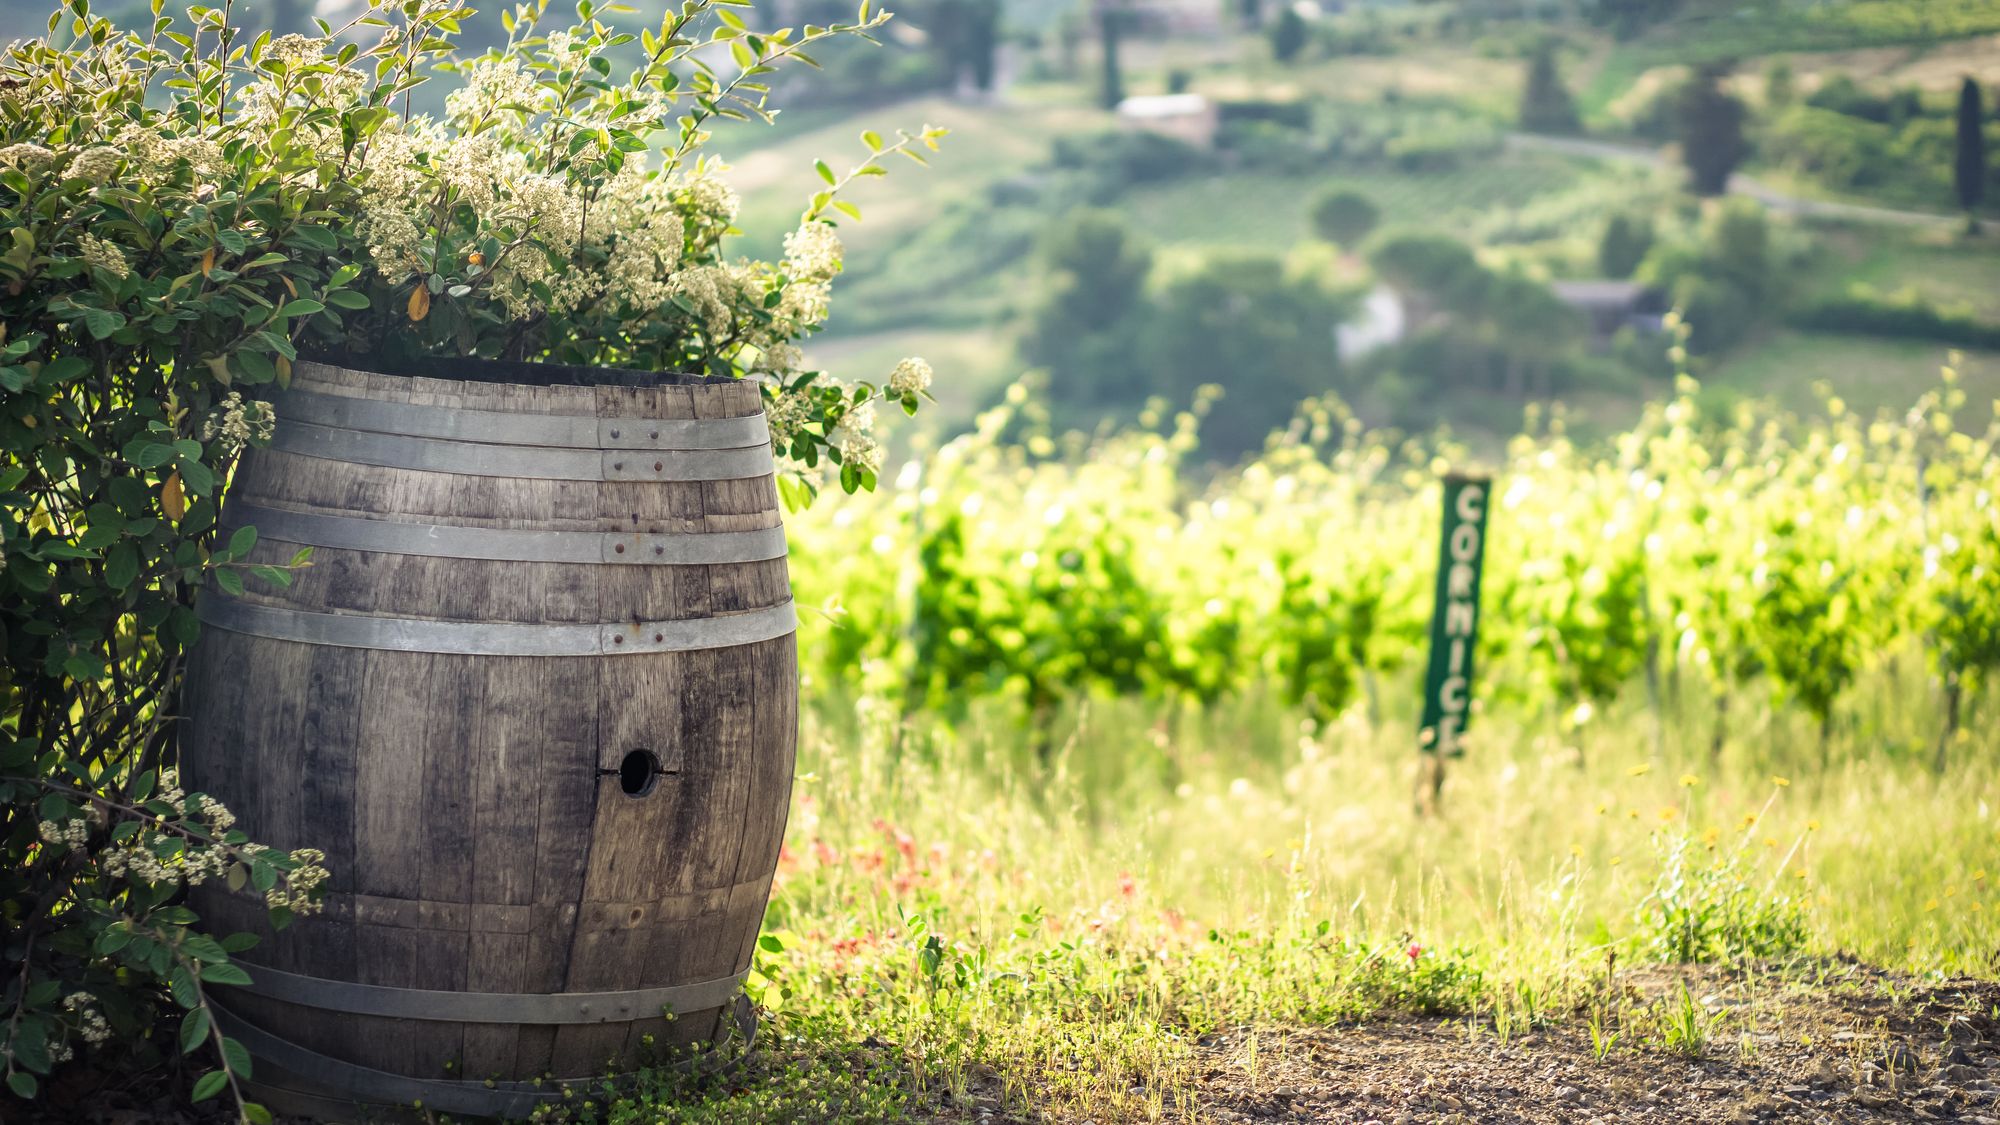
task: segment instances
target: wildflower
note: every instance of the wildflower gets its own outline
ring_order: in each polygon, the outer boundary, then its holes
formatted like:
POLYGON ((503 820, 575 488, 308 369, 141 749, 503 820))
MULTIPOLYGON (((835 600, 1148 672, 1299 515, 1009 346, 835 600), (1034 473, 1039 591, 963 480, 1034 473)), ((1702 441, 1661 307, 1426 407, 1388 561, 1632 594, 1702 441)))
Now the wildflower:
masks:
POLYGON ((1691 788, 1699 784, 1699 778, 1695 775, 1688 773, 1684 773, 1679 780, 1679 784, 1683 787, 1691 788))
POLYGON ((926 391, 932 382, 933 372, 931 367, 924 359, 917 357, 908 357, 901 360, 893 370, 888 382, 888 389, 892 395, 900 397, 926 391))
POLYGON ((1771 780, 1774 786, 1779 788, 1788 787, 1791 783, 1789 779, 1781 776, 1773 776, 1771 780))
POLYGON ((1404 954, 1413 966, 1416 964, 1424 952, 1424 948, 1420 943, 1412 942, 1404 949, 1404 954))
POLYGON ((131 272, 130 266, 122 250, 112 242, 86 234, 79 237, 82 258, 88 265, 120 279, 128 277, 131 272))
POLYGON ((1626 771, 1627 776, 1635 777, 1644 775, 1649 772, 1651 768, 1650 764, 1643 763, 1630 767, 1626 771))

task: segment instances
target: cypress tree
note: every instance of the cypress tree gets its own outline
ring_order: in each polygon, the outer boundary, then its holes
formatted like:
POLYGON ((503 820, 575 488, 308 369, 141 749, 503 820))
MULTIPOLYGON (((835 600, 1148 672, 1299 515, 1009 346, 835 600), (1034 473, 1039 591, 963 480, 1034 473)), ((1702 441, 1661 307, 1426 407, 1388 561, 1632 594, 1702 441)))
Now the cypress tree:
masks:
POLYGON ((1741 101, 1721 89, 1721 80, 1728 70, 1727 64, 1705 66, 1681 89, 1677 104, 1678 129, 1683 161, 1690 172, 1691 186, 1698 194, 1711 196, 1725 194, 1731 175, 1749 154, 1750 146, 1743 130, 1748 111, 1741 101))
POLYGON ((1306 23, 1291 3, 1285 3, 1281 8, 1276 22, 1271 29, 1271 39, 1274 57, 1281 63, 1290 63, 1297 57, 1307 42, 1308 30, 1306 23))
POLYGON ((972 0, 969 9, 966 31, 966 53, 973 86, 981 92, 991 92, 994 82, 1001 12, 999 0, 972 0))
POLYGON ((1531 57, 1519 112, 1519 123, 1522 129, 1535 133, 1566 134, 1580 132, 1580 122, 1576 108, 1570 94, 1564 86, 1557 65, 1553 43, 1545 39, 1537 45, 1531 57))
POLYGON ((1968 75, 1962 84, 1957 116, 1957 138, 1955 168, 1955 185, 1961 206, 1967 213, 1968 229, 1978 230, 1976 211, 1983 201, 1988 171, 1984 129, 1984 112, 1982 91, 1975 79, 1968 75))
POLYGON ((1103 107, 1113 109, 1125 98, 1118 54, 1118 41, 1122 12, 1108 4, 1101 4, 1098 13, 1102 50, 1102 82, 1100 95, 1103 107))

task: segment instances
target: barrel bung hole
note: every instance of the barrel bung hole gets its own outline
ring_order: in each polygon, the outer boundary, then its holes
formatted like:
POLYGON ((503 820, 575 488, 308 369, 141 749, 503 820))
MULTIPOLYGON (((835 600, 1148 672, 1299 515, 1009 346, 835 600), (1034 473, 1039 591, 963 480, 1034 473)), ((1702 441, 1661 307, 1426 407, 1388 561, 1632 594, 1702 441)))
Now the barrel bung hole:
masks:
POLYGON ((636 798, 645 796, 653 790, 661 770, 660 760, 651 750, 637 749, 629 752, 622 760, 619 771, 621 789, 625 794, 636 798))

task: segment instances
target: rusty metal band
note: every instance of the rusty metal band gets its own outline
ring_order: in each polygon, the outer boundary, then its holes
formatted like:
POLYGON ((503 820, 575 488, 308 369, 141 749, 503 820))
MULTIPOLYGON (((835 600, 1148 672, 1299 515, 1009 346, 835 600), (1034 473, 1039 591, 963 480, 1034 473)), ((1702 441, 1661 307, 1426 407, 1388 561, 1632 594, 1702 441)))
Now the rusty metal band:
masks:
POLYGON ((750 447, 769 440, 763 415, 709 419, 655 419, 516 413, 396 402, 294 390, 283 395, 275 405, 279 418, 332 428, 475 443, 601 450, 714 450, 750 447))
POLYGON ((253 526, 261 539, 308 546, 393 554, 519 562, 685 565, 747 563, 784 557, 788 551, 783 527, 744 531, 652 534, 499 529, 389 521, 234 504, 225 513, 232 526, 253 526))
MULTIPOLYGON (((351 1106, 406 1107, 419 1103, 427 1110, 490 1117, 517 1118, 531 1114, 536 1106, 562 1100, 566 1087, 598 1083, 607 1079, 542 1080, 537 1082, 423 1079, 370 1068, 319 1053, 260 1028, 212 1000, 211 1007, 221 1031, 240 1042, 256 1060, 284 1071, 272 1086, 324 1109, 339 1112, 351 1106), (294 1077, 309 1089, 295 1089, 285 1079, 294 1077)), ((742 1041, 742 1051, 731 1059, 718 1046, 675 1064, 676 1069, 710 1073, 733 1065, 754 1048, 757 1030, 755 1011, 745 996, 737 995, 729 1013, 731 1024, 742 1041)), ((615 1085, 631 1076, 610 1076, 615 1085)), ((253 1077, 264 1081, 263 1070, 253 1077)))
POLYGON ((533 1025, 572 1025, 630 1021, 660 1016, 664 1012, 695 1012, 722 1006, 739 993, 746 973, 690 984, 629 991, 523 994, 401 988, 307 976, 237 961, 252 976, 252 984, 234 987, 245 993, 314 1009, 369 1016, 451 1022, 533 1025))
POLYGON ((270 448, 302 456, 390 468, 477 476, 604 481, 700 481, 737 479, 770 475, 776 467, 768 440, 754 446, 707 450, 618 450, 476 443, 338 428, 279 419, 270 448))
POLYGON ((197 615, 206 625, 241 634, 318 645, 378 650, 472 655, 571 657, 698 650, 738 646, 774 639, 795 632, 798 620, 792 600, 762 609, 705 618, 609 624, 515 623, 459 622, 316 612, 250 603, 211 592, 198 600, 197 615))

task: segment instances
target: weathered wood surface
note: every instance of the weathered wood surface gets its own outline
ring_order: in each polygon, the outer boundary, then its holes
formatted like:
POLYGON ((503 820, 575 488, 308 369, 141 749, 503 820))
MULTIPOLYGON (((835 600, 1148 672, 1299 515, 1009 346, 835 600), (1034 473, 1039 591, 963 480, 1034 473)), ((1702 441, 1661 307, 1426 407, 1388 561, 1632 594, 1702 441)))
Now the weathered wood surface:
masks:
MULTIPOLYGON (((792 635, 733 647, 575 657, 508 657, 319 646, 208 627, 191 661, 180 752, 189 785, 219 796, 254 840, 327 852, 327 909, 267 938, 245 959, 291 973, 401 988, 498 993, 616 992, 712 980, 747 969, 771 883, 788 805, 796 730, 797 659, 792 635), (626 796, 616 771, 635 748, 657 754, 664 770, 647 796, 626 796)), ((456 622, 591 624, 702 619, 785 605, 790 597, 785 559, 702 565, 597 565, 467 559, 321 548, 287 591, 253 583, 243 602, 319 612, 456 622)), ((541 531, 701 534, 778 527, 780 512, 773 477, 676 482, 517 479, 366 466, 265 449, 246 456, 223 519, 248 506, 402 522, 541 531)), ((239 1016, 324 1056, 418 1078, 523 1080, 588 1076, 639 1062, 646 1037, 665 1047, 713 1037, 722 1008, 607 1024, 517 1026, 387 1018, 318 1010, 238 992, 226 1001, 239 1016)), ((762 410, 754 385, 544 387, 393 377, 300 363, 294 386, 312 393, 522 414, 671 419, 746 417, 762 410)), ((197 907, 220 927, 265 932, 259 906, 210 886, 197 907)), ((253 561, 287 563, 300 544, 260 537, 253 561)))

